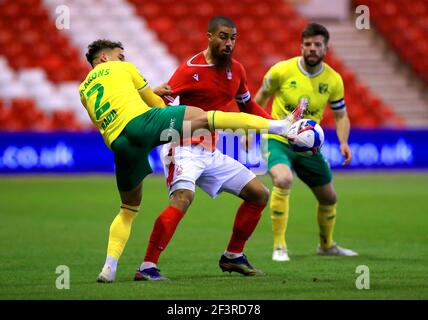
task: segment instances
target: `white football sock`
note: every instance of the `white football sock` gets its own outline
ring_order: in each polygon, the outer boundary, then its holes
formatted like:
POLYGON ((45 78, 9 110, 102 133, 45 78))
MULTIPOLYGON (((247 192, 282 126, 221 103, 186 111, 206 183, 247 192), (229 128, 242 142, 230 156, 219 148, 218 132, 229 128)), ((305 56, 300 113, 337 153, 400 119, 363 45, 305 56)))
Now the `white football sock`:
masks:
POLYGON ((111 269, 113 273, 116 273, 116 269, 117 269, 118 262, 114 257, 108 256, 107 257, 104 266, 104 268, 108 266, 110 266, 111 269))
POLYGON ((272 133, 284 136, 286 135, 291 125, 290 121, 286 119, 282 119, 284 120, 270 120, 269 125, 269 133, 272 133))
POLYGON ((143 262, 140 267, 140 270, 142 270, 150 268, 157 268, 157 265, 155 263, 149 262, 143 262))
POLYGON ((229 259, 233 259, 238 258, 242 256, 243 256, 243 255, 242 251, 241 253, 233 253, 226 250, 224 253, 225 256, 229 259))

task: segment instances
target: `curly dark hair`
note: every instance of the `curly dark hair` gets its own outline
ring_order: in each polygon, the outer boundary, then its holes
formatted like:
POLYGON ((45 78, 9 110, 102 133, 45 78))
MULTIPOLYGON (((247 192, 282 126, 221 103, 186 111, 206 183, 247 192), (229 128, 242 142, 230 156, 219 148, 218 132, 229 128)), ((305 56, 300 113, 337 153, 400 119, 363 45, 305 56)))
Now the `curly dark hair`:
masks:
POLYGON ((329 33, 327 29, 322 25, 317 23, 309 23, 302 32, 301 37, 302 42, 304 38, 320 35, 324 37, 324 41, 327 46, 329 39, 329 33))
POLYGON ((119 48, 124 49, 122 43, 120 42, 115 42, 105 39, 99 39, 95 41, 88 45, 88 51, 86 54, 86 58, 89 63, 92 67, 93 65, 93 61, 98 53, 103 50, 106 49, 110 49, 119 48))

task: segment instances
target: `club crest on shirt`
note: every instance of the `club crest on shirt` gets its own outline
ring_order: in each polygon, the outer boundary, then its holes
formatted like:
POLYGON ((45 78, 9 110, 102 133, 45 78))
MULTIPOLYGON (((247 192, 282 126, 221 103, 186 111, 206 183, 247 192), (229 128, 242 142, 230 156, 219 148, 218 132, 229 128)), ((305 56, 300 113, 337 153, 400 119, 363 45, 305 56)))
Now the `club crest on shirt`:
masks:
POLYGON ((327 92, 328 90, 328 84, 322 83, 320 83, 319 86, 319 93, 321 93, 322 94, 327 92))
POLYGON ((199 77, 198 73, 195 73, 193 76, 193 78, 197 81, 199 81, 199 77))

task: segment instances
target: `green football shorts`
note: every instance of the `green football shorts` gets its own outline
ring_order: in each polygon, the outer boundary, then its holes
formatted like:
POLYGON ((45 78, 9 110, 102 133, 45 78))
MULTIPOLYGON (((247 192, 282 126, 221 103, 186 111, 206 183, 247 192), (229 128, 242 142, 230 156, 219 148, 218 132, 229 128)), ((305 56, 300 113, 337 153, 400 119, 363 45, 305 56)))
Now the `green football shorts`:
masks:
POLYGON ((297 153, 291 149, 291 147, 287 144, 274 139, 268 138, 268 170, 270 171, 272 167, 278 164, 285 164, 295 171, 298 177, 306 184, 310 187, 322 186, 332 182, 332 172, 328 163, 320 152, 314 155, 304 155, 297 153))
POLYGON ((152 169, 149 162, 149 154, 156 146, 170 142, 161 140, 161 134, 170 133, 174 130, 181 135, 186 106, 171 106, 166 108, 154 108, 133 119, 129 122, 116 140, 111 144, 111 148, 114 154, 114 159, 116 170, 116 180, 119 191, 129 191, 135 188, 148 174, 152 173, 152 169))

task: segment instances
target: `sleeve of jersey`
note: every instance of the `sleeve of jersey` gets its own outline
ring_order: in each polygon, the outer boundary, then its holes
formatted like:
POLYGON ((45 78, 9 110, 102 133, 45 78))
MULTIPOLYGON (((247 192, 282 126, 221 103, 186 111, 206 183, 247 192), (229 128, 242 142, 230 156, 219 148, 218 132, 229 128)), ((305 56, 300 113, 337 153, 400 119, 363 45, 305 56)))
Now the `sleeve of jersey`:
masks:
POLYGON ((169 105, 175 104, 177 102, 176 99, 180 94, 186 87, 186 83, 184 73, 183 66, 180 66, 175 72, 172 76, 168 82, 168 85, 170 85, 172 89, 172 93, 170 95, 166 95, 161 98, 163 98, 165 103, 169 105))
POLYGON ((240 111, 251 114, 263 117, 269 119, 273 119, 270 114, 266 111, 252 99, 247 84, 245 69, 243 67, 241 68, 242 76, 240 86, 237 94, 235 98, 236 101, 240 110, 240 111))
POLYGON ((332 111, 337 112, 341 112, 346 111, 346 106, 344 96, 344 86, 342 78, 338 75, 337 83, 330 97, 330 101, 329 101, 332 111))
POLYGON ((240 111, 251 114, 263 117, 263 118, 272 119, 274 118, 260 106, 254 101, 250 99, 246 104, 238 104, 240 111))
POLYGON ((271 95, 275 93, 277 90, 279 86, 280 74, 278 71, 278 69, 277 65, 273 65, 270 69, 265 75, 263 79, 263 90, 271 95))
POLYGON ((141 90, 147 87, 148 85, 148 83, 144 77, 143 77, 135 66, 136 65, 130 64, 132 63, 127 63, 127 69, 130 74, 131 74, 132 80, 136 89, 139 90, 141 90))

